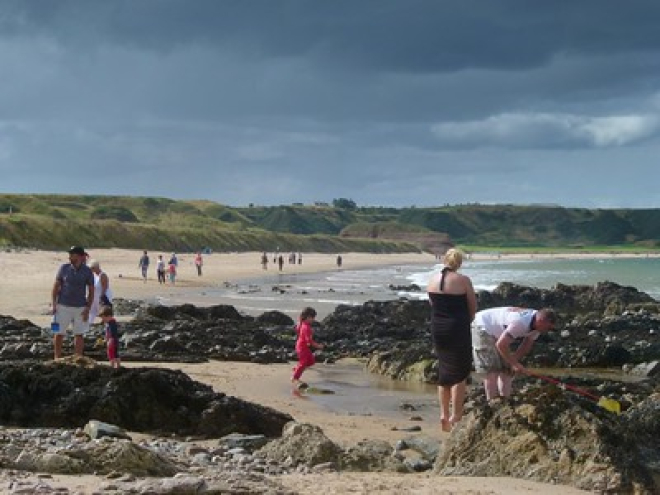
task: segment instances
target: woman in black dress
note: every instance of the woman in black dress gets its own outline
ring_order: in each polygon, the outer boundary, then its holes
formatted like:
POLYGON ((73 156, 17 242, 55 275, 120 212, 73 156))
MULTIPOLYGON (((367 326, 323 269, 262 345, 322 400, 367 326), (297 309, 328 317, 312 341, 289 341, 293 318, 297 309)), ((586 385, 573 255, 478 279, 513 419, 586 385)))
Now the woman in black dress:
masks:
POLYGON ((456 272, 462 264, 463 254, 460 250, 451 248, 447 251, 443 259, 444 267, 441 272, 431 278, 427 290, 432 309, 431 330, 434 346, 439 362, 439 395, 441 414, 441 426, 443 431, 449 431, 462 417, 467 378, 472 370, 472 347, 470 326, 476 312, 476 297, 470 278, 456 272))

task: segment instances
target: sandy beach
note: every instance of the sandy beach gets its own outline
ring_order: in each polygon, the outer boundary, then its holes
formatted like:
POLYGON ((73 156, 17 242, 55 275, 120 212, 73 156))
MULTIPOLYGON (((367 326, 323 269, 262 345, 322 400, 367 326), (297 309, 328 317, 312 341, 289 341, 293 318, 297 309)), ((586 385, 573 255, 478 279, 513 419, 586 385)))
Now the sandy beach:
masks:
MULTIPOLYGON (((264 285, 276 285, 281 277, 336 271, 336 254, 303 253, 303 264, 289 264, 285 253, 285 262, 281 273, 272 261, 273 254, 269 253, 268 269, 264 270, 260 263, 261 253, 255 252, 239 253, 215 253, 204 256, 203 276, 198 277, 194 264, 194 253, 178 253, 179 268, 175 285, 159 285, 156 278, 155 263, 159 253, 167 261, 172 253, 160 252, 149 252, 151 262, 146 283, 142 280, 138 263, 142 252, 138 250, 88 248, 91 259, 98 260, 103 270, 108 274, 114 296, 123 298, 153 301, 164 300, 202 304, 194 297, 210 289, 214 289, 248 280, 255 280, 264 285)), ((0 286, 0 313, 22 319, 28 319, 38 325, 45 326, 49 323, 50 295, 56 271, 61 264, 68 261, 68 253, 34 250, 6 250, 0 252, 0 272, 3 282, 0 286)), ((433 255, 425 253, 382 254, 364 253, 342 253, 342 271, 376 267, 418 264, 430 268, 438 262, 433 255)), ((569 258, 575 259, 586 258, 655 257, 659 254, 601 253, 558 253, 524 254, 475 253, 468 258, 473 261, 569 258)), ((228 302, 205 300, 205 304, 220 304, 228 302)), ((280 309, 276 306, 268 309, 280 309)))
MULTIPOLYGON (((269 256, 268 270, 264 270, 260 263, 261 253, 215 253, 204 256, 203 275, 198 277, 194 264, 194 253, 177 253, 179 268, 175 285, 158 285, 155 268, 157 257, 161 253, 166 263, 172 253, 149 252, 150 264, 146 284, 142 279, 138 262, 143 252, 136 250, 87 248, 90 258, 99 261, 102 269, 108 274, 114 296, 129 299, 152 300, 180 300, 182 294, 188 295, 250 279, 271 280, 272 285, 277 283, 279 273, 286 275, 313 273, 337 270, 335 254, 303 253, 303 264, 289 264, 285 252, 285 263, 281 272, 272 261, 272 252, 269 256)), ((50 295, 57 269, 63 263, 68 262, 68 254, 64 252, 24 250, 0 252, 0 275, 3 281, 0 287, 0 313, 22 319, 27 319, 44 327, 49 321, 50 295)), ((412 253, 400 254, 343 253, 342 270, 401 264, 416 264, 432 266, 436 259, 432 255, 412 253)))
MULTIPOLYGON (((152 364, 148 365, 181 369, 194 379, 212 385, 215 390, 289 413, 297 420, 319 425, 332 440, 343 445, 352 445, 363 439, 382 439, 393 443, 411 434, 392 429, 411 424, 390 415, 362 415, 330 410, 321 406, 314 398, 302 398, 292 393, 289 383, 291 365, 262 365, 247 363, 211 362, 202 364, 152 364)), ((175 286, 158 284, 155 278, 155 259, 159 253, 166 259, 170 253, 149 252, 152 261, 147 282, 142 281, 138 265, 140 251, 116 249, 88 249, 91 257, 98 260, 110 278, 115 297, 147 300, 189 293, 191 289, 212 288, 246 279, 271 276, 277 279, 277 272, 271 261, 266 272, 260 266, 260 253, 213 254, 206 256, 202 276, 198 278, 193 262, 193 254, 179 254, 179 276, 175 286)), ((572 488, 505 478, 456 478, 440 477, 430 474, 406 475, 367 473, 291 475, 280 478, 281 482, 290 489, 302 494, 317 493, 321 485, 326 493, 399 493, 403 491, 422 494, 507 494, 518 495, 535 493, 552 495, 586 493, 572 488)), ((58 266, 68 260, 67 252, 29 251, 0 252, 0 273, 4 282, 0 287, 0 314, 28 319, 39 325, 47 325, 52 282, 58 266)), ((437 260, 430 254, 404 254, 378 255, 359 253, 342 254, 344 270, 380 266, 406 264, 434 265, 437 260)), ((285 273, 309 273, 336 270, 335 255, 304 253, 302 265, 283 265, 285 273)), ((100 481, 92 476, 71 477, 54 475, 49 483, 54 486, 74 487, 82 493, 92 493, 100 481)), ((445 433, 441 433, 434 418, 426 418, 420 423, 423 433, 442 440, 445 433)), ((312 384, 322 369, 310 369, 307 378, 312 384)), ((128 366, 142 366, 142 363, 124 363, 128 366)))

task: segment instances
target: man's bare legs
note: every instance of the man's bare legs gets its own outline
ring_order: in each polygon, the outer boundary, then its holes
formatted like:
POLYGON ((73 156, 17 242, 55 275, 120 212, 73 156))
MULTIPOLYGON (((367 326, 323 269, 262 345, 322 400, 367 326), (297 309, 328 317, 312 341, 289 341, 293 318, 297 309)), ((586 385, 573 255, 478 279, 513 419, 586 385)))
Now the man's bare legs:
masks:
POLYGON ((486 395, 486 399, 490 402, 494 398, 499 396, 499 390, 498 383, 499 373, 495 372, 488 372, 483 381, 486 395))
POLYGON ((501 373, 498 378, 498 387, 500 392, 500 396, 507 398, 511 395, 512 387, 513 375, 506 373, 501 373))
POLYGON ((75 353, 78 356, 83 356, 84 348, 84 339, 83 335, 75 335, 74 341, 75 353))
POLYGON ((54 335, 53 339, 54 345, 54 359, 58 359, 61 358, 62 354, 63 339, 63 335, 59 334, 58 335, 54 335))
POLYGON ((486 375, 483 382, 486 394, 486 397, 489 402, 493 399, 500 397, 507 397, 511 396, 513 376, 508 373, 503 373, 491 372, 486 375))

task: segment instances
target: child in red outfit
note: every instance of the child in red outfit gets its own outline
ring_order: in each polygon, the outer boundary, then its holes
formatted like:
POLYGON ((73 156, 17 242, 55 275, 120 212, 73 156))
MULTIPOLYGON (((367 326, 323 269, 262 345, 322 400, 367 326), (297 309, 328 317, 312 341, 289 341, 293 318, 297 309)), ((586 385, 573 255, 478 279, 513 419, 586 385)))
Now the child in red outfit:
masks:
POLYGON ((311 325, 316 316, 316 311, 310 307, 306 307, 301 313, 299 323, 296 328, 298 336, 296 343, 296 350, 299 359, 299 363, 294 369, 292 380, 293 385, 300 389, 308 388, 306 383, 300 381, 301 376, 305 369, 315 364, 315 357, 311 348, 322 349, 324 346, 318 343, 313 340, 313 333, 311 325))

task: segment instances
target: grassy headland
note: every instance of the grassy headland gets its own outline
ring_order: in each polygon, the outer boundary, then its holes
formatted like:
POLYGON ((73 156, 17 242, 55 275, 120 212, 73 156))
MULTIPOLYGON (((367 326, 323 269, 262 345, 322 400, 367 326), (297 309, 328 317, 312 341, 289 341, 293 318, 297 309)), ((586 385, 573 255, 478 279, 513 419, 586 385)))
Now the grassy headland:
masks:
POLYGON ((326 205, 300 205, 232 207, 209 201, 181 201, 152 197, 0 194, 0 244, 48 249, 61 249, 74 243, 88 246, 191 251, 207 247, 217 251, 293 251, 340 252, 350 251, 382 253, 429 251, 435 253, 452 244, 462 245, 469 251, 571 252, 606 251, 646 252, 660 249, 660 209, 633 210, 629 209, 578 209, 553 206, 465 205, 426 208, 356 207, 337 207, 326 205))

